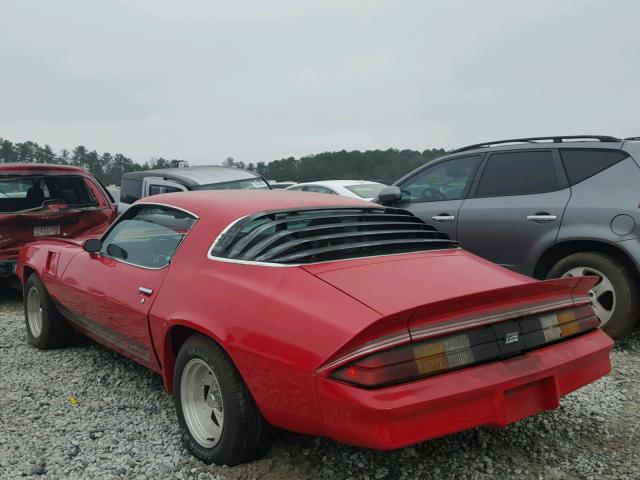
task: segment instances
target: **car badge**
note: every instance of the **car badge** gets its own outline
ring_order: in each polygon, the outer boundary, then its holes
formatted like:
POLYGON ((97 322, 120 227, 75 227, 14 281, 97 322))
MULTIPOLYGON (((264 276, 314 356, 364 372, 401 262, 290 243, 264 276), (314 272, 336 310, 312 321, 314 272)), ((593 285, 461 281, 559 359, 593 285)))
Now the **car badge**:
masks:
POLYGON ((504 340, 505 344, 509 344, 513 343, 518 342, 519 338, 517 330, 516 332, 509 332, 505 334, 504 340))

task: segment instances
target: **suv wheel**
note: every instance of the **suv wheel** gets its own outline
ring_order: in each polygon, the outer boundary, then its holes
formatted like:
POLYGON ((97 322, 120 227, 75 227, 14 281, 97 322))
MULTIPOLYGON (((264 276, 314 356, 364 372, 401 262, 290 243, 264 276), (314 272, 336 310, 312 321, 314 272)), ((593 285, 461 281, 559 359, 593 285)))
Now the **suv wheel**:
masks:
POLYGON ((590 293, 595 312, 600 319, 603 330, 614 338, 620 337, 630 331, 640 316, 640 304, 638 300, 638 285, 634 273, 625 265, 610 255, 593 252, 586 252, 573 254, 561 260, 552 268, 547 277, 551 278, 585 276, 596 276, 600 279, 590 293))

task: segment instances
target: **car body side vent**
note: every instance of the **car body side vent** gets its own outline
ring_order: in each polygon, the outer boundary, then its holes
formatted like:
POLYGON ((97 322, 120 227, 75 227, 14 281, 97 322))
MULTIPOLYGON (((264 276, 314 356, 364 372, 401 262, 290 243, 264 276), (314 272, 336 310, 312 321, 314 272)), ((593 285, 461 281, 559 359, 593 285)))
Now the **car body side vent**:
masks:
POLYGON ((214 257, 255 262, 291 264, 298 264, 361 257, 457 247, 457 243, 405 210, 373 206, 369 207, 333 207, 292 210, 283 210, 264 212, 243 218, 232 225, 216 240, 209 254, 214 257))

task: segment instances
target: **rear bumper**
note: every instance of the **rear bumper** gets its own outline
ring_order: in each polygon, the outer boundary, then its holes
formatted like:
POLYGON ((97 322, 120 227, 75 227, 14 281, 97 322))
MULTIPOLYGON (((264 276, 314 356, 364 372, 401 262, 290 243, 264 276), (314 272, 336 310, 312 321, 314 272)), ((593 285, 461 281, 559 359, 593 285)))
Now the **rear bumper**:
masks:
POLYGON ((373 390, 365 390, 324 378, 318 378, 317 389, 320 406, 328 437, 340 442, 377 449, 393 449, 480 426, 504 427, 511 423, 546 410, 557 408, 561 397, 607 374, 611 368, 609 355, 614 342, 599 329, 576 338, 509 359, 468 368, 401 385, 373 390))

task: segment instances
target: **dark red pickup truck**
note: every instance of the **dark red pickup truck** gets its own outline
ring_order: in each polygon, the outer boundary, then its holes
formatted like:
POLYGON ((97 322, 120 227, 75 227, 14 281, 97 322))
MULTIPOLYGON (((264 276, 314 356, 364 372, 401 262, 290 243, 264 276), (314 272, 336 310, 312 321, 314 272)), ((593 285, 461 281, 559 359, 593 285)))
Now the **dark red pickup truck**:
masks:
POLYGON ((16 262, 20 248, 25 244, 43 237, 55 237, 70 238, 80 235, 98 233, 105 229, 117 216, 117 208, 107 190, 85 169, 70 166, 42 164, 5 163, 0 165, 0 277, 11 278, 14 274, 16 262))

